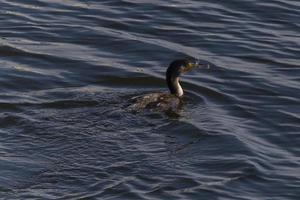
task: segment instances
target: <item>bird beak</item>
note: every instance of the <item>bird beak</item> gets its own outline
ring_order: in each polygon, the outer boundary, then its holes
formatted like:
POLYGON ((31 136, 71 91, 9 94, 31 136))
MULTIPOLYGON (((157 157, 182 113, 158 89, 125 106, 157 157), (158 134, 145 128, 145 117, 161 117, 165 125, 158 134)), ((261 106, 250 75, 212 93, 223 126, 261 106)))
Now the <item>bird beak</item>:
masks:
POLYGON ((198 59, 196 62, 195 60, 195 65, 199 68, 210 69, 210 67, 209 63, 200 62, 198 59))
POLYGON ((207 62, 207 64, 201 61, 201 62, 198 60, 192 60, 194 61, 190 61, 187 66, 184 67, 181 72, 184 73, 190 71, 195 68, 200 68, 209 69, 210 67, 210 66, 207 62))

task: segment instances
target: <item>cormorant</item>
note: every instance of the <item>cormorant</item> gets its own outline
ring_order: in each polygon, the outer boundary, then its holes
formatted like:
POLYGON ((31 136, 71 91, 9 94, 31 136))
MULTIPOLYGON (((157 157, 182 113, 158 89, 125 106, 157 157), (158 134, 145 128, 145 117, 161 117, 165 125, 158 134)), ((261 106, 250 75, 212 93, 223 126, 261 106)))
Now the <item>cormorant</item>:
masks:
POLYGON ((180 80, 179 78, 181 74, 185 73, 197 67, 206 66, 208 69, 209 65, 207 64, 200 64, 198 60, 191 58, 186 59, 179 59, 171 62, 166 72, 166 80, 170 93, 153 93, 142 96, 140 96, 133 98, 134 102, 130 107, 135 110, 138 110, 146 108, 155 109, 163 111, 175 111, 179 109, 182 104, 182 98, 184 94, 183 90, 179 82, 180 80))

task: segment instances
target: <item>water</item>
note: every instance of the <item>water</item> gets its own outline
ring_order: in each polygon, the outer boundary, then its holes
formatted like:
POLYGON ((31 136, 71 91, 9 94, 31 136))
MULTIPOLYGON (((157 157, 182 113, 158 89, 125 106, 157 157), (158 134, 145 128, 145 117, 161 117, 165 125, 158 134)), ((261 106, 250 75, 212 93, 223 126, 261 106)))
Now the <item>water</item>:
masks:
POLYGON ((190 0, 186 1, 172 0, 164 1, 160 0, 144 1, 123 0, 119 1, 72 0, 0 0, 0 193, 1 199, 152 199, 223 199, 265 200, 300 199, 300 139, 299 135, 300 121, 300 36, 300 2, 295 0, 243 1, 190 0), (194 56, 212 64, 210 70, 196 70, 184 76, 182 83, 187 99, 179 117, 169 117, 162 113, 148 112, 132 113, 125 109, 132 97, 146 93, 166 90, 164 75, 167 65, 173 60, 184 56, 194 56))

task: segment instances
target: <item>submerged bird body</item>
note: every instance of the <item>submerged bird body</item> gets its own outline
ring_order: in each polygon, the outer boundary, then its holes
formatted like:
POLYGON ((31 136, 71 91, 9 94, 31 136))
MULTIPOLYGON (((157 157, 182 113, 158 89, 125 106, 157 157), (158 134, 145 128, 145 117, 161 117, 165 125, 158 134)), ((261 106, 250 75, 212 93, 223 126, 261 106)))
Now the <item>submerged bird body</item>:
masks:
POLYGON ((175 95, 167 93, 153 93, 142 96, 139 96, 135 98, 134 97, 135 103, 131 106, 135 109, 143 109, 147 108, 154 109, 158 109, 164 111, 173 110, 177 110, 180 106, 182 102, 181 98, 180 98, 175 95))
POLYGON ((179 76, 183 73, 187 72, 200 65, 196 59, 179 59, 181 60, 176 60, 171 63, 168 68, 166 72, 166 80, 170 93, 153 93, 142 96, 140 96, 133 98, 134 104, 130 106, 135 110, 139 110, 147 108, 152 109, 156 109, 162 111, 175 111, 179 109, 182 105, 182 98, 184 93, 182 88, 179 82, 179 76))

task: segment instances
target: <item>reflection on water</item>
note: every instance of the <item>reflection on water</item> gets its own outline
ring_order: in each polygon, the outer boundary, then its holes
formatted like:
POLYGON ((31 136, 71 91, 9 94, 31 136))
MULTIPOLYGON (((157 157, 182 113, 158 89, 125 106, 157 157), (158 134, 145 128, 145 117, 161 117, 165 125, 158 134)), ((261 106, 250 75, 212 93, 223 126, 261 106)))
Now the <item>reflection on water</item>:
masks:
POLYGON ((139 2, 126 0, 118 1, 68 1, 45 0, 15 1, 0 0, 0 107, 0 194, 5 199, 78 199, 82 198, 119 199, 299 199, 299 130, 300 126, 299 37, 299 3, 295 1, 271 0, 267 2, 241 1, 222 2, 212 1, 163 1, 139 2), (195 70, 183 77, 182 84, 186 94, 185 104, 178 117, 171 117, 159 112, 143 111, 135 113, 127 109, 131 98, 143 94, 167 90, 164 78, 165 70, 171 60, 187 56, 192 56, 211 63, 210 70, 195 70))

